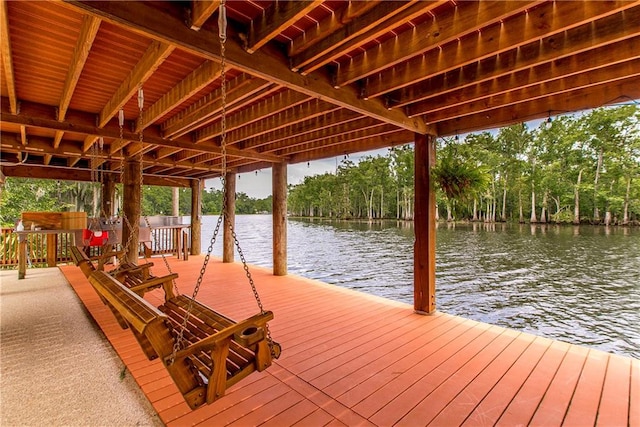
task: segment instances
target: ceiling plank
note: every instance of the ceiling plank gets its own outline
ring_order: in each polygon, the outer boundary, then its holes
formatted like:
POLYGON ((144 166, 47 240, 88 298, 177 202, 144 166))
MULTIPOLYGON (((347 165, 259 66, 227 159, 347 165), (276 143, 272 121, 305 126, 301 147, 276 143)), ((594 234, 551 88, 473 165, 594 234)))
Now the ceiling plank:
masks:
MULTIPOLYGON (((226 60, 228 64, 243 71, 303 93, 309 96, 318 97, 343 107, 414 132, 425 134, 435 131, 419 119, 410 119, 401 111, 397 109, 388 110, 381 100, 366 101, 359 97, 359 91, 351 87, 344 87, 339 90, 335 89, 327 76, 319 72, 306 76, 302 76, 289 70, 287 58, 279 51, 267 45, 253 54, 249 54, 243 50, 241 42, 234 37, 228 37, 226 45, 226 60)), ((210 41, 217 39, 217 29, 211 30, 204 28, 198 32, 191 31, 181 24, 180 18, 144 2, 123 2, 76 0, 64 0, 68 5, 92 14, 151 38, 165 42, 207 59, 221 61, 217 46, 210 41)))
POLYGON ((488 111, 484 111, 479 113, 438 123, 438 135, 443 136, 455 135, 456 133, 486 129, 494 129, 500 127, 541 118, 545 118, 550 115, 562 114, 605 106, 640 98, 640 77, 633 77, 610 84, 604 84, 599 86, 576 90, 551 96, 525 103, 518 104, 503 108, 498 107, 488 111))
MULTIPOLYGON (((473 86, 460 89, 445 94, 432 97, 425 101, 407 107, 408 115, 428 114, 428 121, 437 121, 441 110, 446 118, 451 114, 457 114, 456 109, 466 110, 471 103, 485 101, 489 104, 489 99, 518 90, 554 81, 560 79, 568 79, 571 83, 575 83, 575 77, 582 74, 640 58, 640 36, 619 43, 614 46, 605 46, 589 52, 542 64, 531 68, 518 71, 495 79, 484 81, 473 86)), ((591 80, 598 79, 594 74, 591 80)))
POLYGON ((206 21, 213 15, 220 5, 221 1, 219 0, 191 0, 191 7, 189 11, 189 26, 192 30, 199 31, 206 21))
POLYGON ((529 11, 465 37, 402 63, 367 79, 366 89, 369 96, 378 96, 424 80, 436 74, 443 73, 492 56, 497 55, 539 40, 541 38, 564 32, 584 24, 590 24, 591 19, 609 16, 638 4, 639 3, 621 0, 612 2, 560 2, 546 3, 529 11))
POLYGON ((435 7, 449 1, 445 0, 428 2, 417 0, 400 2, 392 1, 386 1, 370 11, 366 14, 330 35, 309 49, 292 58, 293 70, 298 71, 305 75, 346 54, 355 48, 384 34, 401 24, 427 13, 435 7))
POLYGON ((83 18, 77 42, 71 59, 69 65, 69 69, 62 92, 62 94, 58 109, 58 120, 63 122, 77 84, 98 31, 101 21, 97 18, 86 14, 83 18))
POLYGON ((248 53, 253 53, 259 49, 282 32, 286 28, 294 24, 299 20, 324 2, 324 0, 309 0, 305 1, 276 1, 269 6, 258 19, 253 20, 250 25, 246 49, 248 53))
POLYGON ((15 115, 18 109, 13 61, 9 31, 8 8, 8 0, 0 0, 0 42, 2 61, 10 106, 10 112, 15 115))
POLYGON ((174 50, 176 46, 160 42, 153 40, 150 45, 143 55, 141 59, 134 67, 102 110, 99 116, 99 127, 104 127, 107 123, 130 98, 136 93, 138 89, 155 71, 174 50))
MULTIPOLYGON (((6 98, 0 99, 0 123, 13 124, 52 130, 58 130, 83 134, 93 138, 102 137, 120 139, 120 129, 115 123, 101 128, 96 126, 95 117, 91 114, 76 112, 68 112, 65 122, 59 122, 51 117, 54 115, 50 113, 51 107, 33 103, 23 102, 20 114, 11 114, 6 107, 6 98)), ((190 139, 178 139, 170 140, 160 137, 160 130, 156 127, 149 127, 143 136, 143 143, 174 148, 191 149, 218 154, 222 152, 221 148, 214 144, 203 143, 195 145, 190 139)), ((244 157, 278 163, 286 160, 275 155, 259 153, 253 150, 244 150, 233 147, 226 147, 227 155, 234 157, 244 157)), ((123 138, 128 141, 138 141, 140 135, 128 130, 123 132, 123 138)), ((88 140, 83 144, 83 149, 89 149, 84 147, 88 142, 88 140)))
POLYGON ((177 105, 188 99, 217 78, 221 68, 220 64, 210 61, 205 62, 161 97, 161 98, 147 109, 143 111, 136 124, 136 133, 153 123, 177 105), (144 128, 141 124, 145 124, 144 128))
POLYGON ((383 42, 379 46, 351 59, 348 64, 341 65, 337 80, 338 86, 343 86, 393 66, 425 52, 496 23, 510 16, 518 14, 541 2, 540 1, 502 1, 486 2, 467 1, 461 2, 446 14, 439 14, 437 18, 433 17, 427 21, 416 26, 411 30, 403 32, 394 37, 383 42))
MULTIPOLYGON (((518 48, 488 58, 431 78, 418 85, 411 86, 392 93, 390 97, 392 107, 400 107, 469 87, 526 69, 537 64, 550 64, 598 48, 606 48, 610 44, 623 42, 629 38, 638 36, 639 30, 636 23, 640 21, 640 6, 599 20, 594 23, 581 26, 562 33, 550 36, 518 48)), ((614 51, 618 47, 610 46, 614 51)))

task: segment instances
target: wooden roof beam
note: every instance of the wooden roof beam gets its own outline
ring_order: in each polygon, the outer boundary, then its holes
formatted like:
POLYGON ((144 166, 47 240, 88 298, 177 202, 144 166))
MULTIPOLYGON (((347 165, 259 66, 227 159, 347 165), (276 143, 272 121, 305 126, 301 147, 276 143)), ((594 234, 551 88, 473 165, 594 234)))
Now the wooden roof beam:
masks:
POLYGON ((451 106, 425 116, 426 121, 433 123, 474 114, 500 107, 506 107, 523 103, 527 103, 537 99, 543 99, 548 96, 552 96, 563 93, 568 93, 599 85, 606 84, 636 76, 640 76, 640 54, 636 59, 590 70, 579 71, 569 76, 565 75, 536 84, 527 85, 517 89, 479 98, 474 100, 467 100, 461 105, 451 106))
POLYGON ((61 98, 58 109, 58 120, 63 122, 66 115, 67 110, 79 79, 100 26, 101 21, 97 18, 89 15, 83 15, 79 36, 70 62, 70 67, 64 85, 61 98))
POLYGON ((291 41, 288 47, 287 53, 289 57, 293 57, 308 49, 328 36, 366 13, 382 2, 378 0, 370 0, 366 1, 348 1, 345 7, 336 10, 330 15, 313 26, 305 30, 303 34, 291 41))
POLYGON ((323 129, 313 133, 295 137, 280 141, 276 143, 267 145, 263 148, 263 152, 282 153, 286 152, 290 154, 297 152, 301 146, 306 146, 313 143, 327 143, 334 139, 340 139, 344 142, 352 141, 374 136, 380 134, 384 134, 399 131, 396 127, 367 118, 363 118, 358 120, 340 125, 336 130, 323 129))
MULTIPOLYGON (((90 170, 84 170, 75 168, 52 166, 42 166, 27 164, 22 165, 10 166, 3 166, 3 172, 6 176, 39 179, 49 179, 90 182, 92 179, 90 170)), ((191 180, 178 177, 166 177, 152 176, 143 174, 143 185, 166 186, 170 186, 190 188, 191 184, 191 180)), ((106 173, 117 173, 111 171, 106 173)))
MULTIPOLYGON (((203 126, 216 119, 222 110, 222 92, 220 87, 200 101, 192 105, 180 114, 163 123, 163 135, 167 138, 174 138, 182 136, 195 129, 203 126)), ((227 83, 226 94, 226 112, 229 114, 245 105, 246 102, 252 102, 255 95, 259 94, 264 95, 264 91, 268 89, 272 86, 270 83, 244 73, 227 83)))
POLYGON ((324 0, 308 0, 304 1, 275 1, 267 8, 259 18, 253 20, 250 24, 246 47, 247 52, 253 53, 259 49, 282 32, 282 31, 295 23, 314 9, 323 3, 324 0))
POLYGON ((301 122, 315 122, 319 120, 318 118, 336 111, 341 110, 341 108, 327 102, 312 99, 304 103, 276 114, 267 117, 263 120, 239 128, 227 134, 227 143, 232 144, 252 138, 261 136, 265 134, 279 131, 284 133, 283 129, 301 122))
MULTIPOLYGON (((456 41, 409 60, 367 79, 366 89, 368 96, 375 97, 417 83, 437 74, 446 72, 536 41, 541 38, 564 32, 588 23, 594 19, 609 16, 638 4, 639 3, 621 0, 612 2, 561 2, 545 3, 527 13, 519 14, 512 18, 485 28, 480 31, 456 41)), ((521 2, 501 2, 518 4, 521 2)))
POLYGON ((413 141, 413 138, 406 132, 385 124, 378 128, 375 132, 369 129, 361 130, 339 136, 333 136, 321 141, 314 141, 290 146, 278 151, 278 152, 294 158, 296 154, 311 151, 317 148, 326 149, 334 145, 342 145, 349 146, 356 145, 358 141, 366 142, 377 139, 381 140, 386 138, 390 135, 404 134, 403 141, 408 142, 413 141))
POLYGON ((10 112, 13 114, 17 114, 18 108, 18 104, 16 92, 14 71, 9 30, 8 9, 8 0, 0 0, 0 44, 3 69, 8 93, 7 93, 10 106, 10 112))
MULTIPOLYGON (((557 80, 562 79, 574 84, 581 80, 580 75, 589 73, 591 83, 607 78, 602 73, 610 72, 615 74, 621 68, 612 66, 640 58, 640 36, 618 43, 616 47, 610 46, 602 47, 593 51, 546 63, 481 83, 442 95, 436 96, 406 108, 410 116, 418 114, 427 114, 429 123, 460 114, 469 109, 473 105, 484 101, 487 106, 492 104, 503 95, 507 95, 511 97, 514 92, 523 90, 528 87, 538 87, 543 84, 549 89, 557 80)), ((635 71, 630 69, 631 75, 635 71)))
POLYGON ((439 14, 437 18, 433 17, 429 20, 382 43, 377 47, 355 57, 346 64, 340 68, 336 83, 340 87, 364 78, 400 63, 425 52, 448 43, 505 19, 512 15, 516 15, 539 3, 539 0, 534 1, 460 2, 447 14, 439 14))
POLYGON ((546 117, 550 114, 559 114, 595 108, 640 98, 640 76, 626 79, 593 87, 565 92, 524 103, 517 104, 504 108, 500 107, 453 119, 438 123, 437 128, 440 136, 447 136, 470 130, 476 131, 484 129, 490 129, 546 117))
MULTIPOLYGON (((360 98, 359 91, 351 87, 346 87, 336 90, 328 77, 319 71, 312 76, 305 76, 289 71, 287 58, 280 52, 268 45, 253 54, 245 52, 239 40, 234 37, 233 30, 228 28, 230 34, 226 44, 226 60, 229 65, 242 71, 311 96, 320 98, 343 107, 414 132, 425 134, 432 131, 420 119, 409 119, 403 112, 396 109, 390 110, 379 100, 366 101, 360 98)), ((109 21, 156 40, 173 45, 199 56, 216 61, 220 61, 220 54, 216 45, 210 41, 217 39, 217 27, 212 30, 204 28, 198 32, 192 31, 182 24, 181 19, 167 11, 156 8, 145 2, 122 2, 79 0, 64 0, 70 6, 109 21)))
POLYGON ((188 25, 192 30, 199 31, 206 21, 213 15, 220 5, 221 1, 219 0, 192 0, 188 16, 188 25))
POLYGON ((255 149, 268 144, 272 144, 291 138, 291 135, 296 135, 297 138, 304 138, 306 134, 313 134, 345 123, 363 121, 381 123, 372 118, 363 117, 357 113, 346 109, 340 109, 322 115, 321 117, 287 126, 288 127, 268 132, 256 137, 250 137, 237 144, 242 148, 250 148, 255 149))
POLYGON ((174 50, 176 46, 154 40, 147 49, 140 60, 125 79, 105 106, 99 116, 99 127, 104 127, 108 122, 125 104, 137 91, 140 86, 145 82, 174 50))
MULTIPOLYGON (((309 99, 308 95, 288 90, 276 94, 269 98, 264 99, 248 108, 226 118, 226 130, 229 132, 240 127, 243 127, 303 103, 309 99)), ((198 143, 211 139, 221 134, 221 123, 218 122, 196 131, 194 141, 198 143)))
MULTIPOLYGON (((64 123, 51 118, 54 114, 50 114, 51 107, 33 103, 23 102, 20 114, 10 114, 6 105, 6 97, 0 100, 1 113, 0 122, 52 130, 68 131, 87 135, 96 138, 100 136, 119 140, 120 130, 116 124, 111 124, 101 128, 96 126, 94 115, 80 112, 69 112, 64 123)), ((150 127, 144 135, 144 143, 167 147, 189 149, 220 154, 222 149, 215 144, 203 143, 196 145, 189 139, 166 140, 160 136, 160 130, 156 127, 150 127)), ((264 154, 251 150, 243 150, 233 147, 227 147, 227 155, 237 157, 243 157, 272 162, 281 162, 285 160, 275 155, 264 154)), ((125 141, 138 141, 139 135, 128 130, 123 133, 125 141)))
POLYGON ((147 109, 143 111, 141 116, 136 122, 136 126, 135 131, 138 132, 152 124, 158 119, 178 105, 190 98, 217 78, 221 68, 219 63, 211 61, 206 61, 166 93, 157 101, 147 109))
POLYGON ((618 43, 639 35, 639 30, 636 23, 640 21, 640 7, 636 7, 562 33, 549 36, 520 47, 453 70, 445 74, 440 74, 430 78, 424 83, 404 88, 390 94, 392 107, 401 107, 466 88, 523 70, 539 64, 563 63, 565 59, 596 49, 616 51, 607 47, 608 44, 618 43))
POLYGON ((338 58, 353 50, 354 48, 377 38, 401 24, 409 21, 427 13, 435 7, 448 2, 448 0, 441 0, 428 2, 418 0, 401 2, 385 1, 359 18, 333 33, 309 49, 292 58, 293 70, 298 71, 305 75, 338 58))

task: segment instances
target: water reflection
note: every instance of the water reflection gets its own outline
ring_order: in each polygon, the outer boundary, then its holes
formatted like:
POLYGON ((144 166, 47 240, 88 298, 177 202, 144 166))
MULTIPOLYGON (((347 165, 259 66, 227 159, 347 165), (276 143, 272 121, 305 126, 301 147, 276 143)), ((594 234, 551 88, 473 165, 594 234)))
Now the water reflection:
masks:
MULTIPOLYGON (((515 224, 454 224, 439 223, 437 229, 437 304, 440 311, 622 354, 640 358, 640 230, 630 228, 515 224)), ((290 219, 288 223, 288 266, 291 273, 413 304, 413 224, 400 221, 339 221, 290 219)), ((272 266, 271 216, 238 216, 236 228, 248 262, 264 266, 272 266)), ((203 242, 208 242, 215 222, 215 217, 204 217, 203 242)))

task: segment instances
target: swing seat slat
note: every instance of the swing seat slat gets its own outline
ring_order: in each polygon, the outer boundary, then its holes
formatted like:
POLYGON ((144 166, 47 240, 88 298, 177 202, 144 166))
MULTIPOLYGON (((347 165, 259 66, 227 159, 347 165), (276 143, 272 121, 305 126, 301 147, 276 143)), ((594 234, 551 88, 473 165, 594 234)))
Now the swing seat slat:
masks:
POLYGON ((267 322, 273 319, 273 312, 267 311, 256 315, 242 321, 236 322, 187 296, 174 296, 170 292, 164 304, 156 308, 115 278, 101 271, 94 271, 88 279, 100 295, 107 300, 129 325, 148 357, 161 359, 176 385, 191 408, 194 409, 206 403, 210 403, 223 396, 227 388, 254 372, 266 369, 272 362, 272 356, 264 333, 260 334, 266 327, 267 322), (174 346, 189 305, 192 305, 186 329, 183 334, 182 347, 172 360, 174 346), (236 342, 236 336, 256 333, 263 338, 246 346, 236 342))

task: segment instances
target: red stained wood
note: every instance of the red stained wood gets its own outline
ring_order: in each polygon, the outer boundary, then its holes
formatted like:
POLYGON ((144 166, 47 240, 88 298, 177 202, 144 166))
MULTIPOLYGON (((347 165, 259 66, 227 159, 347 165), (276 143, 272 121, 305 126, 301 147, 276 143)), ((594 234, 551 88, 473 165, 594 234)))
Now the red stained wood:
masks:
MULTIPOLYGON (((640 364, 637 360, 613 355, 440 313, 430 316, 415 315, 411 306, 293 276, 275 277, 269 269, 255 267, 251 270, 265 308, 276 313, 269 327, 275 340, 283 345, 283 356, 264 372, 255 373, 229 389, 224 398, 191 412, 159 360, 148 362, 129 330, 122 330, 76 266, 64 266, 62 270, 166 425, 298 425, 302 426, 389 425, 397 422, 408 425, 492 425, 497 424, 640 425, 640 364)), ((245 318, 258 312, 241 264, 225 264, 213 259, 197 299, 234 319, 245 318)), ((194 256, 187 261, 168 258, 172 271, 179 274, 178 287, 182 293, 191 293, 204 257, 194 256)), ((144 295, 150 302, 159 305, 162 297, 159 290, 144 295)), ((164 264, 158 260, 153 274, 166 274, 164 264)))

